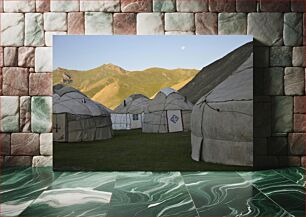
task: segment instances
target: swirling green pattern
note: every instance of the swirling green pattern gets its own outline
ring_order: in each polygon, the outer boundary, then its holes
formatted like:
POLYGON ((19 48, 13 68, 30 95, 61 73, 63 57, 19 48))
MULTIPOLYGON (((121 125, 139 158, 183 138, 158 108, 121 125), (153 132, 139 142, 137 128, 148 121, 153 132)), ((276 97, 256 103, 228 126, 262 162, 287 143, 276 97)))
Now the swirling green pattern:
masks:
POLYGON ((1 187, 0 192, 1 203, 0 216, 7 216, 143 216, 304 216, 305 198, 305 169, 296 167, 277 170, 270 170, 254 172, 132 172, 55 172, 50 168, 41 168, 5 169, 1 174, 1 187))

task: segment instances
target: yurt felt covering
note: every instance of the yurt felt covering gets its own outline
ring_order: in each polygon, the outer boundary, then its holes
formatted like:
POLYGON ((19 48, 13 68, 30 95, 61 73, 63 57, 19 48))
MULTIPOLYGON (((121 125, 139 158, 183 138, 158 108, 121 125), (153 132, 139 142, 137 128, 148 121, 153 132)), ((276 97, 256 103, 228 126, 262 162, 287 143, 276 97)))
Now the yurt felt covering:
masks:
POLYGON ((230 165, 253 166, 253 55, 251 54, 248 59, 221 83, 201 98, 195 105, 192 112, 191 127, 192 158, 197 161, 202 160, 206 162, 226 164, 230 165))
POLYGON ((54 85, 53 104, 53 125, 54 141, 65 142, 69 142, 90 141, 106 139, 111 138, 112 136, 111 120, 109 110, 105 107, 97 102, 93 101, 85 95, 79 91, 73 88, 62 85, 54 85))

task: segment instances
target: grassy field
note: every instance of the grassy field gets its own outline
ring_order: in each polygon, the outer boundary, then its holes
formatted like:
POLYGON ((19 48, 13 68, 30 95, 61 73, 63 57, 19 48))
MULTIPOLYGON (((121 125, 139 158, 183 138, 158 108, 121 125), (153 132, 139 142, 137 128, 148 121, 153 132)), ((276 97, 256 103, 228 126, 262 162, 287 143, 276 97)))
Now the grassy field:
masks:
POLYGON ((193 161, 190 156, 191 152, 190 136, 190 132, 185 132, 164 134, 142 133, 141 130, 132 130, 128 131, 115 131, 114 137, 108 140, 82 143, 54 143, 54 170, 89 170, 112 171, 185 171, 230 170, 246 170, 251 169, 246 167, 238 167, 219 165, 193 161))

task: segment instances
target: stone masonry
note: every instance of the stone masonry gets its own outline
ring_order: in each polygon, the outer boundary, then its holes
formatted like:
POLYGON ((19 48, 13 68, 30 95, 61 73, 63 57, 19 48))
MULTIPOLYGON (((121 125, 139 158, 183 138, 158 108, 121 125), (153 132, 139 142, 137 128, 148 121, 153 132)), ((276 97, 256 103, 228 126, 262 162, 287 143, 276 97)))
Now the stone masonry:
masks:
POLYGON ((160 35, 238 35, 254 35, 255 102, 259 103, 255 107, 265 119, 255 119, 255 131, 254 163, 261 167, 297 166, 305 165, 305 140, 306 136, 305 115, 306 110, 305 81, 306 74, 305 67, 305 27, 306 16, 303 0, 283 0, 279 1, 247 0, 25 0, 0 0, 0 135, 0 163, 5 166, 52 166, 52 135, 51 131, 52 121, 52 57, 53 35, 89 34, 108 35, 117 34, 160 35))

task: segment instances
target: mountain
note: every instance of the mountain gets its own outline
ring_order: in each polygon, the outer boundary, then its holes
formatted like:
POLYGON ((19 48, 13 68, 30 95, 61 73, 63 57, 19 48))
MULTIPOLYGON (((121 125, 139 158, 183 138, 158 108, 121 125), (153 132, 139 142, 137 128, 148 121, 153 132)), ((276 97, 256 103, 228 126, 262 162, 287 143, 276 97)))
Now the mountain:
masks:
POLYGON ((126 98, 132 94, 140 93, 150 98, 160 90, 165 87, 171 87, 179 89, 191 80, 199 71, 195 69, 175 69, 171 70, 162 68, 149 68, 142 71, 128 71, 118 66, 111 64, 105 64, 96 68, 85 71, 74 70, 70 70, 62 68, 57 68, 53 73, 53 84, 62 83, 64 73, 72 78, 72 83, 66 84, 78 89, 89 97, 96 101, 101 103, 109 108, 113 109, 118 105, 126 98))
POLYGON ((241 65, 246 61, 253 51, 253 43, 249 42, 236 49, 222 58, 201 69, 199 73, 188 83, 179 90, 180 93, 188 98, 192 103, 196 103, 199 99, 210 91, 223 81, 230 75, 241 65))

